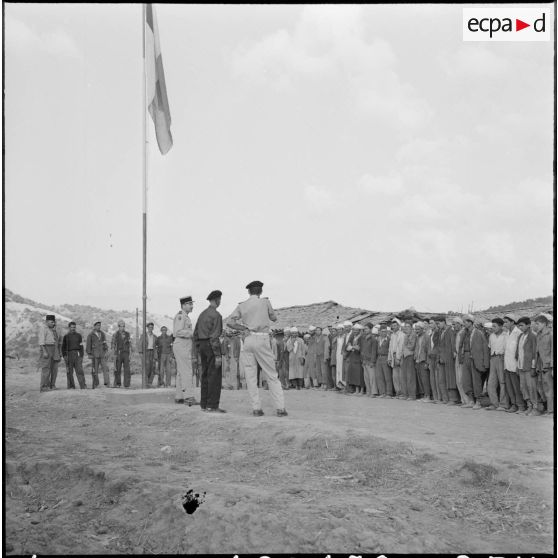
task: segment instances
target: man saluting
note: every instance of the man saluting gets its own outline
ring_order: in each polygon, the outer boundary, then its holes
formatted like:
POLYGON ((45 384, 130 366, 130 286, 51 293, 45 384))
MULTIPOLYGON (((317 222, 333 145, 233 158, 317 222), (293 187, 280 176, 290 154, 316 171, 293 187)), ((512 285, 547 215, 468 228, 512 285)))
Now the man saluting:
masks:
POLYGON ((250 295, 247 300, 239 304, 229 319, 227 324, 230 328, 246 333, 243 350, 240 354, 240 360, 244 368, 245 375, 248 392, 252 403, 254 416, 260 416, 264 414, 261 408, 259 392, 257 385, 257 364, 261 367, 269 388, 269 391, 277 409, 277 416, 283 417, 287 415, 284 405, 284 396, 275 366, 274 357, 271 347, 269 335, 271 322, 275 322, 277 318, 269 300, 265 298, 261 298, 263 283, 259 281, 253 281, 246 286, 250 295))

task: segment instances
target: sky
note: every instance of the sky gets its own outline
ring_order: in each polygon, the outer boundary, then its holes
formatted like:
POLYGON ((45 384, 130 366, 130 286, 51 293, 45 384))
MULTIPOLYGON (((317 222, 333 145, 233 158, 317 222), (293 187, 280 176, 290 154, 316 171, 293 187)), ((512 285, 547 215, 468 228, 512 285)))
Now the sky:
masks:
MULTIPOLYGON (((196 302, 194 318, 206 305, 205 297, 215 288, 223 291, 222 313, 227 316, 246 295, 245 284, 258 278, 276 308, 327 301, 373 310, 465 311, 553 293, 553 42, 463 42, 461 5, 420 5, 155 5, 175 143, 165 157, 157 149, 152 122, 148 121, 148 311, 174 316, 181 296, 192 294, 196 302)), ((49 304, 81 304, 129 311, 142 306, 142 264, 143 88, 141 4, 6 4, 5 9, 5 286, 23 296, 49 304)))

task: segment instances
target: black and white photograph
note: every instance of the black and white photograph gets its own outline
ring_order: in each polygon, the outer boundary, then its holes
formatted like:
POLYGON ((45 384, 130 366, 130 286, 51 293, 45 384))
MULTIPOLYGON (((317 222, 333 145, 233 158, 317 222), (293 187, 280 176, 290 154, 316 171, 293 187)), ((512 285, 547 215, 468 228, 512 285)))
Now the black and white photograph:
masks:
POLYGON ((3 3, 3 319, 3 381, 4 555, 256 555, 377 556, 430 554, 537 557, 556 553, 555 369, 556 215, 556 3, 239 4, 43 3, 3 3))

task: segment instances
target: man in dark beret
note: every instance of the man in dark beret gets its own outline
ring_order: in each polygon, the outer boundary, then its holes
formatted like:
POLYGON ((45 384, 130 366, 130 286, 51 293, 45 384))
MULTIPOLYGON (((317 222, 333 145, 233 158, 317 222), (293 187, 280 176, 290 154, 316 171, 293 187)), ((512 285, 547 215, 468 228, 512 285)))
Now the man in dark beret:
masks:
POLYGON ((519 410, 518 414, 532 415, 536 416, 541 414, 539 408, 539 396, 537 383, 536 360, 537 338, 536 334, 531 329, 531 321, 529 317, 521 317, 517 322, 517 326, 521 332, 518 342, 517 354, 518 370, 521 391, 526 404, 527 409, 524 411, 519 410))
POLYGON ((222 316, 217 310, 221 303, 222 291, 214 290, 208 296, 209 306, 200 315, 197 321, 194 332, 194 342, 200 355, 202 368, 200 404, 202 411, 224 413, 227 412, 219 407, 222 384, 222 351, 220 339, 223 329, 222 316))

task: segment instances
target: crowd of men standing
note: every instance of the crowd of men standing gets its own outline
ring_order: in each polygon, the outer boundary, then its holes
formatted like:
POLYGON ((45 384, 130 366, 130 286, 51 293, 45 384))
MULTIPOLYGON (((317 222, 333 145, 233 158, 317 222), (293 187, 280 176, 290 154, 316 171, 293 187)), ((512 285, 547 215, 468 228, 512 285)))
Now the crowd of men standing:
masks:
MULTIPOLYGON (((272 331, 268 337, 278 377, 283 389, 313 389, 332 390, 347 395, 418 400, 435 404, 455 405, 474 410, 482 409, 529 415, 554 414, 552 316, 543 313, 532 321, 527 317, 507 315, 484 324, 478 322, 473 315, 460 316, 435 316, 427 321, 404 321, 394 318, 391 322, 377 325, 346 322, 325 328, 310 326, 306 334, 294 327, 272 331), (490 403, 482 405, 487 396, 490 403)), ((62 358, 66 364, 68 389, 75 389, 74 372, 81 389, 87 388, 82 363, 84 352, 91 358, 92 389, 99 387, 99 373, 103 374, 104 386, 111 386, 107 358, 109 344, 98 320, 84 342, 73 321, 68 325, 68 333, 61 337, 56 330, 54 316, 48 316, 39 337, 41 376, 41 392, 55 388, 58 363, 62 358)), ((180 311, 175 320, 173 335, 163 326, 156 336, 153 323, 148 323, 145 344, 142 334, 138 345, 140 354, 145 349, 147 384, 152 387, 154 376, 158 374, 158 386, 171 387, 176 353, 191 361, 188 374, 176 373, 177 401, 189 400, 198 404, 193 397, 185 398, 186 384, 195 378, 198 386, 203 356, 199 343, 189 344, 187 354, 182 355, 186 342, 181 333, 186 330, 187 312, 180 311)), ((202 338, 212 339, 205 350, 215 355, 222 370, 223 387, 241 389, 245 375, 241 357, 247 337, 246 332, 231 330, 224 332, 222 328, 212 338, 210 330, 202 332, 202 338)), ((130 387, 130 357, 134 345, 123 321, 118 321, 118 331, 112 336, 111 349, 115 358, 113 387, 121 387, 123 369, 123 387, 130 387)), ((190 296, 180 301, 186 309, 192 302, 190 296)), ((256 362, 259 386, 260 364, 256 362)))
POLYGON ((468 314, 461 317, 434 316, 428 322, 393 319, 389 324, 353 324, 347 321, 325 330, 311 325, 302 337, 296 326, 277 332, 272 342, 276 356, 278 374, 285 389, 309 388, 340 391, 344 394, 428 402, 435 404, 455 405, 474 410, 503 411, 525 415, 554 414, 552 317, 546 314, 538 315, 533 322, 527 317, 504 316, 483 324, 468 314), (481 405, 487 394, 490 405, 481 405))

